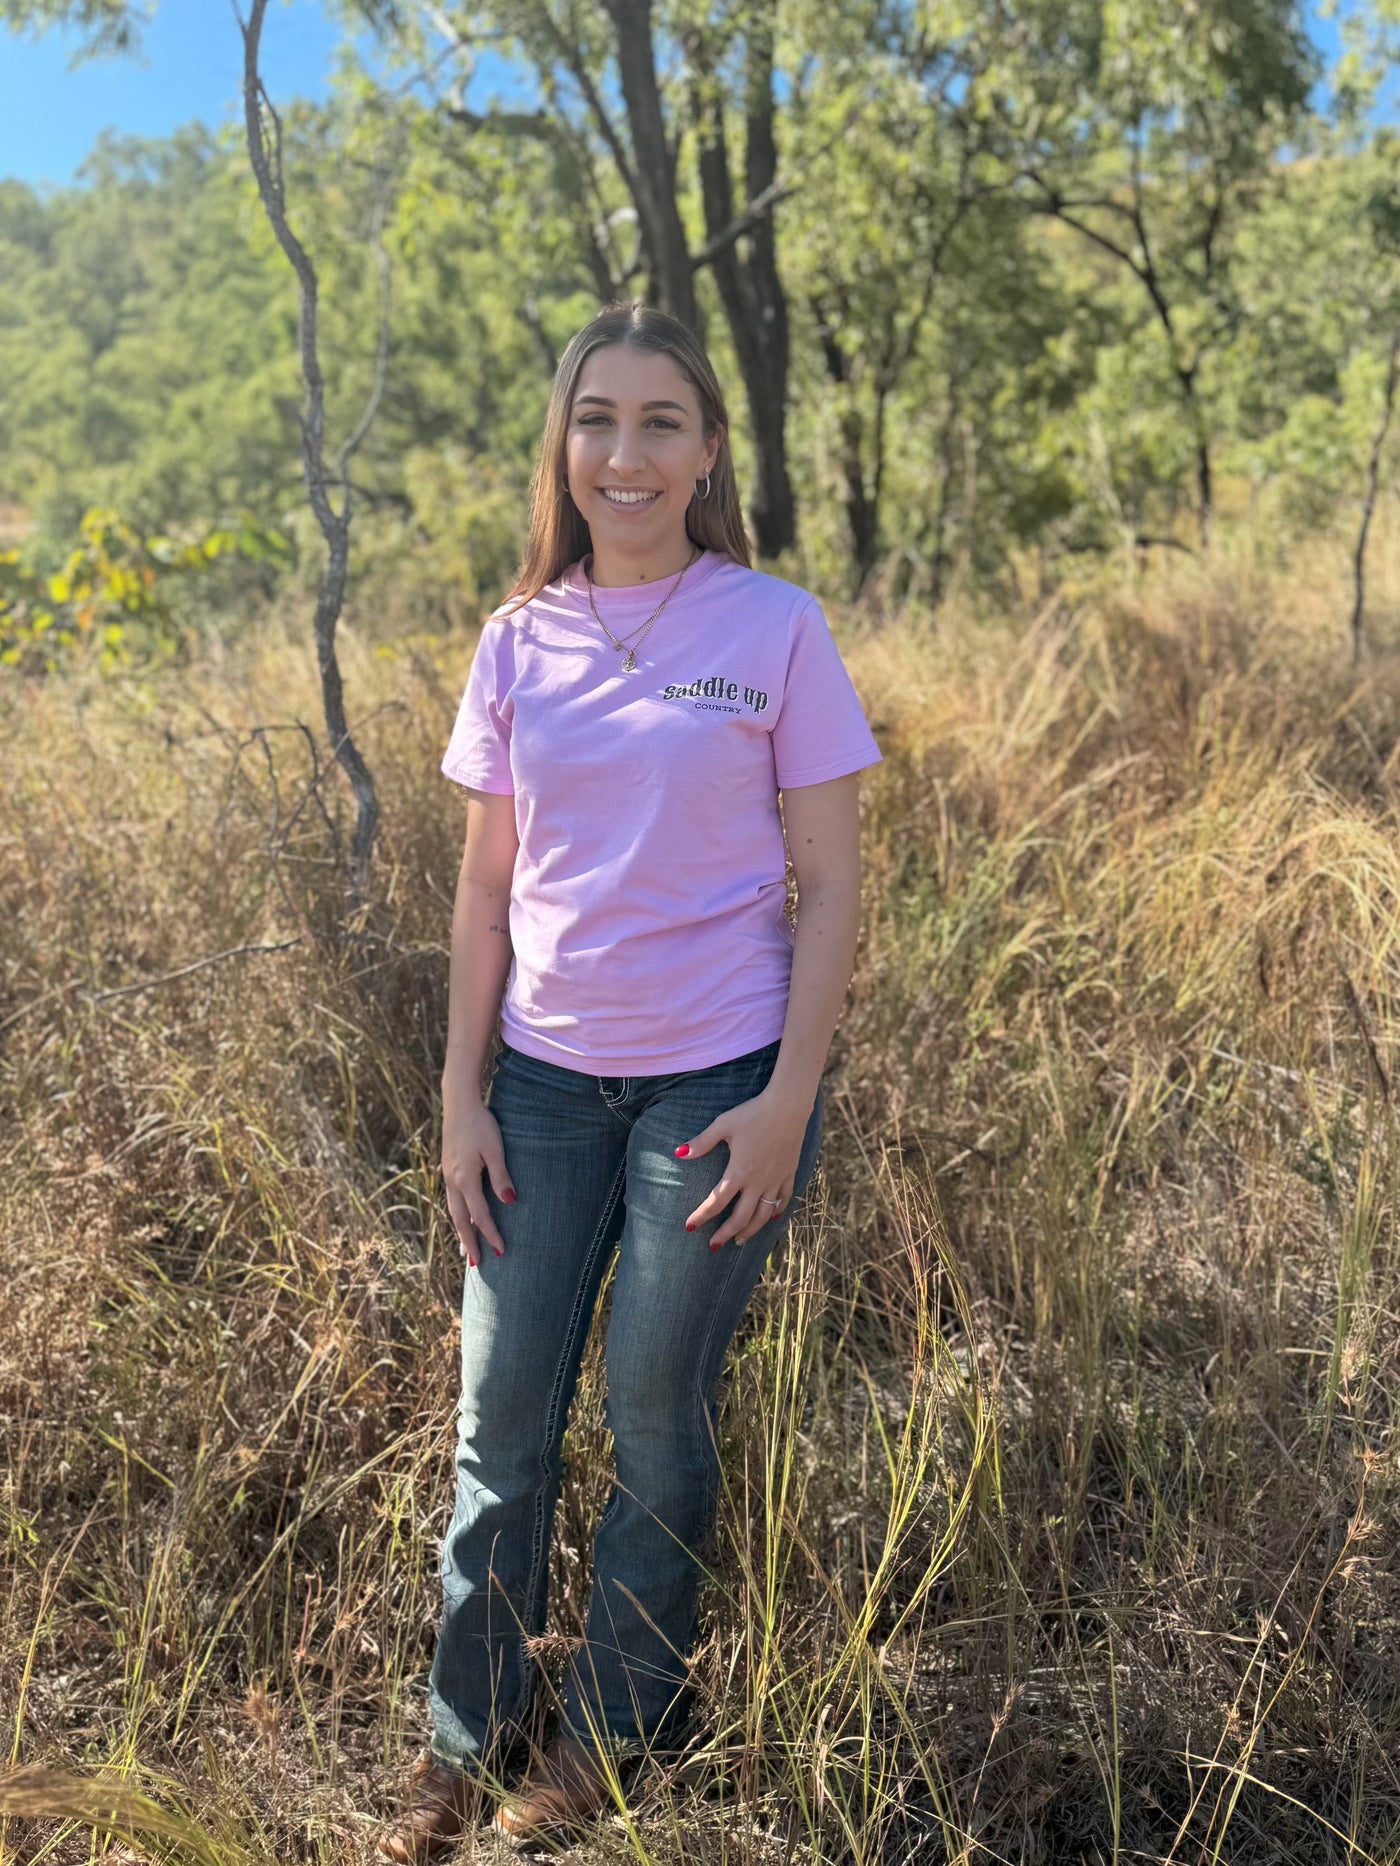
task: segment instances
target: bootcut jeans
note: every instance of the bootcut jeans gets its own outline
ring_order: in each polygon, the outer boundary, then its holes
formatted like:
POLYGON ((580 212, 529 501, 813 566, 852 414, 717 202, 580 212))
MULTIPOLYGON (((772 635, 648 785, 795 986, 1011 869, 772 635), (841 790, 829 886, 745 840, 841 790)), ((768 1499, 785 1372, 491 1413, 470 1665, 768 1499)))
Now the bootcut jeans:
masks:
POLYGON ((496 1769, 526 1722, 536 1675, 525 1641, 545 1630, 551 1528, 562 1478, 564 1427, 600 1285, 615 1251, 617 1263, 606 1341, 607 1415, 615 1446, 616 1480, 595 1534, 592 1590, 584 1641, 569 1670, 562 1706, 561 1732, 592 1749, 627 1755, 674 1742, 688 1714, 687 1661, 696 1637, 701 1551, 713 1522, 719 1490, 716 1393, 728 1345, 766 1263, 812 1175, 821 1142, 824 1103, 818 1090, 801 1149, 792 1202, 744 1243, 709 1249, 722 1215, 687 1235, 685 1221, 723 1176, 729 1149, 722 1142, 701 1158, 678 1160, 673 1150, 767 1085, 779 1054, 777 1042, 718 1065, 661 1076, 612 1078, 584 1074, 502 1048, 487 1102, 500 1127, 516 1204, 486 1195, 506 1253, 485 1248, 479 1268, 465 1270, 454 1512, 441 1550, 443 1616, 429 1681, 433 1755, 464 1770, 496 1769))

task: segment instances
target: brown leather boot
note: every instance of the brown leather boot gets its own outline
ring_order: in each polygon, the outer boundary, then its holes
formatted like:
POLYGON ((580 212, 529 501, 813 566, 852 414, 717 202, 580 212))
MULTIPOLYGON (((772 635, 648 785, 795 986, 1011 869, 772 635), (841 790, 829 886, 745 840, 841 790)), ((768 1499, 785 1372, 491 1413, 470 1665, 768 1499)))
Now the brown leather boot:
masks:
POLYGON ((517 1846, 547 1844, 569 1840, 579 1829, 591 1823, 614 1801, 608 1778, 592 1750, 561 1736, 550 1747, 541 1766, 532 1769, 518 1790, 499 1805, 493 1823, 495 1831, 517 1846))
POLYGON ((452 1846, 481 1816, 485 1794, 480 1781, 446 1764, 425 1750, 414 1764, 409 1779, 408 1810, 398 1824, 377 1836, 376 1849, 391 1860, 402 1863, 423 1861, 452 1846))

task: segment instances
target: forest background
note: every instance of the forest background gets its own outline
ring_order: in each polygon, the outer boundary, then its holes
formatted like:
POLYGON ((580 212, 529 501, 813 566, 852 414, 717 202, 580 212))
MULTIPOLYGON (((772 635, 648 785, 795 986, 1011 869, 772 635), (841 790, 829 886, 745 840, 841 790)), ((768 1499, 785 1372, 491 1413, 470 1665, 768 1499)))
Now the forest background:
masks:
MULTIPOLYGON (((554 359, 599 302, 644 295, 702 328, 722 378, 760 563, 822 594, 886 754, 863 791, 869 894, 856 981, 834 1048, 820 1189, 740 1333, 724 1430, 728 1492, 695 1673, 703 1714, 685 1761, 649 1771, 578 1853, 602 1861, 1400 1861, 1400 1495, 1395 982, 1400 925, 1400 557, 1394 530, 1400 340, 1400 142, 1386 109, 1400 6, 1349 6, 1330 65, 1295 0, 851 0, 531 0, 509 7, 344 2, 356 43, 328 104, 263 104, 287 216, 317 270, 330 512, 350 516, 340 646, 350 727, 375 782, 381 832, 368 861, 351 853, 354 800, 326 735, 311 613, 325 598, 326 543, 307 494, 297 287, 236 130, 101 142, 76 188, 0 183, 0 1158, 0 1254, 11 1324, 0 1344, 0 1705, 13 1771, 0 1777, 0 1859, 364 1857, 419 1733, 450 1455, 459 1264, 435 1176, 447 930, 461 824, 435 768, 482 617, 510 586, 554 359)), ((542 1670, 555 1679, 586 1597, 588 1528, 609 1481, 596 1345, 574 1422, 542 1670)), ((118 83, 140 19, 120 0, 0 0, 10 27, 79 26, 118 83)), ((261 73, 278 97, 274 8, 261 73)))

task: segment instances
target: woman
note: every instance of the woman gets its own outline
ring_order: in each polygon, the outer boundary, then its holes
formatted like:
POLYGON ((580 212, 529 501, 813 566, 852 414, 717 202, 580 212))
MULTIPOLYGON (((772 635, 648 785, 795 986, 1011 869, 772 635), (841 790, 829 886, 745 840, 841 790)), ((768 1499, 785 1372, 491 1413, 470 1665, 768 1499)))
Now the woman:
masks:
POLYGON ((441 1556, 445 1609, 429 1685, 434 1738, 414 1769, 407 1815, 379 1844, 400 1862, 435 1851, 489 1811, 487 1785, 525 1729, 534 1678, 525 1640, 542 1631, 565 1420, 600 1283, 617 1256, 605 1362, 618 1479, 597 1530, 587 1634, 568 1675, 557 1742, 494 1815, 499 1833, 531 1843, 570 1830, 610 1804, 619 1760, 674 1745, 684 1720, 702 1548, 717 1501, 716 1390, 728 1342, 816 1162, 822 1126, 821 1073, 854 961, 859 911, 857 772, 880 756, 817 603, 802 590, 750 568, 720 391, 702 348, 676 320, 636 305, 605 310, 570 342, 557 371, 534 481, 529 549, 512 601, 486 624, 442 769, 468 791, 466 839, 453 920, 442 1152, 448 1204, 465 1259, 456 1504, 441 1556), (795 937, 786 914, 784 826, 800 895, 795 937), (480 1081, 499 1012, 503 1040, 486 1103, 480 1081))

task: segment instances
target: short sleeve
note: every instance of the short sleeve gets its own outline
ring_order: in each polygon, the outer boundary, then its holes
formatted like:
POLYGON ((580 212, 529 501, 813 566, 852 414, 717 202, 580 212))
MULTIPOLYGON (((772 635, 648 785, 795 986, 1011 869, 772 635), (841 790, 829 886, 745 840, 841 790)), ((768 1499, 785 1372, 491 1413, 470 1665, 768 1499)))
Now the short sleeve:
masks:
POLYGON ((515 788, 510 759, 510 744, 513 709, 510 691, 513 680, 513 629, 509 622, 488 619, 478 644, 465 690, 441 768, 445 775, 462 786, 494 794, 513 794, 515 788))
POLYGON ((781 704, 772 732, 776 776, 780 790, 818 783, 880 763, 882 756, 819 604, 809 599, 795 619, 781 704))

